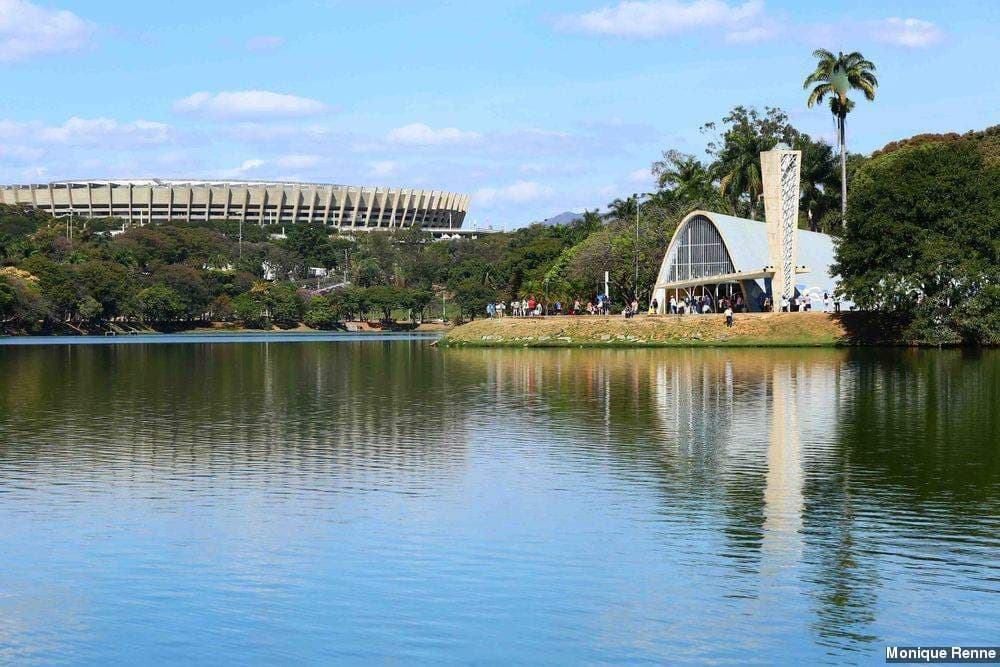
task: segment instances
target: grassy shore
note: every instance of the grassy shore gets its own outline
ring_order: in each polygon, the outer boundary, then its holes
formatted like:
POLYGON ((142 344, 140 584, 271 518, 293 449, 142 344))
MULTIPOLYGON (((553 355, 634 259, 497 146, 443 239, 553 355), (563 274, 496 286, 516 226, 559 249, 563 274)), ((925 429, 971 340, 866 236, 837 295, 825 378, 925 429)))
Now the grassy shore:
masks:
POLYGON ((511 318, 476 320, 453 329, 438 342, 441 346, 515 347, 633 347, 712 346, 765 347, 829 347, 845 345, 899 344, 892 328, 868 313, 851 313, 833 314, 811 312, 807 313, 770 313, 738 314, 731 329, 726 327, 722 315, 696 315, 640 316, 627 320, 620 316, 568 316, 537 318, 511 318))

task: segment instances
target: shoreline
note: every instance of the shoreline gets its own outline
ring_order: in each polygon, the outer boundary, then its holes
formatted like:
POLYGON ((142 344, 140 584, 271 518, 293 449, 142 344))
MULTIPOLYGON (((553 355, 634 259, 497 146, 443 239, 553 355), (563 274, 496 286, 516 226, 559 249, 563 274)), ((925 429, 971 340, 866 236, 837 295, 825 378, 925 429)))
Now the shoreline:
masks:
POLYGON ((345 322, 345 328, 337 329, 315 329, 302 324, 288 328, 273 327, 269 329, 249 328, 218 322, 208 326, 198 326, 176 330, 147 328, 109 332, 81 332, 68 328, 58 331, 48 331, 40 333, 13 333, 0 330, 0 339, 96 338, 119 338, 168 336, 257 335, 265 336, 274 335, 323 335, 340 334, 363 335, 394 334, 442 334, 454 328, 453 324, 431 323, 420 323, 415 326, 410 323, 400 323, 400 328, 383 329, 370 326, 369 322, 345 322))
POLYGON ((636 348, 648 347, 834 347, 857 346, 911 346, 900 338, 896 327, 884 317, 872 313, 854 312, 833 313, 813 312, 736 314, 732 329, 727 328, 722 314, 694 315, 641 315, 628 319, 618 316, 567 315, 532 318, 498 318, 473 321, 456 327, 442 337, 436 345, 443 347, 636 348))

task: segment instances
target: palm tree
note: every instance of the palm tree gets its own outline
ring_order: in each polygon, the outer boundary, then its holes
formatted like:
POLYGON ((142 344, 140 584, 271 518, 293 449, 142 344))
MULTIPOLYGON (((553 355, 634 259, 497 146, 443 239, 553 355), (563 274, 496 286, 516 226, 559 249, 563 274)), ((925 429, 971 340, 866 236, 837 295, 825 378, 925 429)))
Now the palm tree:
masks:
POLYGON ((734 214, 739 215, 739 205, 744 194, 749 198, 749 217, 755 220, 762 188, 762 179, 760 161, 760 153, 772 149, 776 142, 770 138, 763 135, 748 125, 732 129, 726 136, 725 147, 720 154, 717 165, 720 194, 729 200, 734 214))
POLYGON ((607 210, 603 216, 605 220, 631 220, 635 218, 637 207, 637 197, 631 196, 626 199, 616 198, 607 205, 607 210))
POLYGON ((853 109, 855 103, 847 97, 848 90, 860 90, 868 101, 873 101, 878 82, 873 72, 876 68, 872 62, 866 59, 857 51, 845 55, 842 51, 836 56, 824 49, 818 49, 812 53, 818 61, 815 71, 806 78, 803 85, 804 90, 814 85, 807 100, 807 106, 811 108, 815 103, 821 103, 827 95, 831 95, 830 108, 837 122, 841 167, 841 200, 842 218, 846 224, 847 191, 845 127, 847 114, 853 109))
POLYGON ((657 179, 657 183, 661 193, 669 193, 671 199, 680 203, 689 204, 710 201, 715 194, 711 174, 704 164, 695 157, 675 150, 670 150, 663 153, 663 158, 652 165, 652 173, 657 179))
POLYGON ((828 143, 821 141, 814 141, 807 135, 801 134, 793 144, 794 148, 801 151, 801 185, 800 208, 805 211, 810 231, 820 231, 820 223, 825 213, 836 206, 834 193, 838 188, 838 164, 832 148, 828 143))

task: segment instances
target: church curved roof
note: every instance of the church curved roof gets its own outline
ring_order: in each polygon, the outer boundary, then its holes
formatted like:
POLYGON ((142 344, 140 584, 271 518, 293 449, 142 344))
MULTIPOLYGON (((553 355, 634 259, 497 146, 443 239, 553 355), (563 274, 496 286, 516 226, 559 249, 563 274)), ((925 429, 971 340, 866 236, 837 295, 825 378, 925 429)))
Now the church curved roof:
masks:
MULTIPOLYGON (((675 233, 675 239, 690 221, 700 217, 709 220, 720 233, 735 270, 739 272, 756 272, 771 264, 768 257, 766 224, 762 222, 708 211, 699 210, 687 215, 675 233)), ((830 235, 799 229, 797 233, 797 265, 808 267, 809 273, 798 274, 796 282, 799 289, 812 288, 833 292, 838 279, 831 269, 834 259, 835 248, 833 239, 830 235)))

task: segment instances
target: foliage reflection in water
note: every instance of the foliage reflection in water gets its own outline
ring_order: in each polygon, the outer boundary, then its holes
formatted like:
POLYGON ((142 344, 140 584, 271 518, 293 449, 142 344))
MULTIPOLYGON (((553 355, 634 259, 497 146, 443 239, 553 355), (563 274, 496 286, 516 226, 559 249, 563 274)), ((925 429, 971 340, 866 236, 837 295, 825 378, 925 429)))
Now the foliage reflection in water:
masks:
POLYGON ((506 659, 525 662, 759 660, 881 660, 883 644, 989 644, 999 623, 1000 355, 989 352, 791 350, 435 350, 422 341, 0 348, 0 554, 0 661, 93 662, 243 661, 348 662, 506 659))

